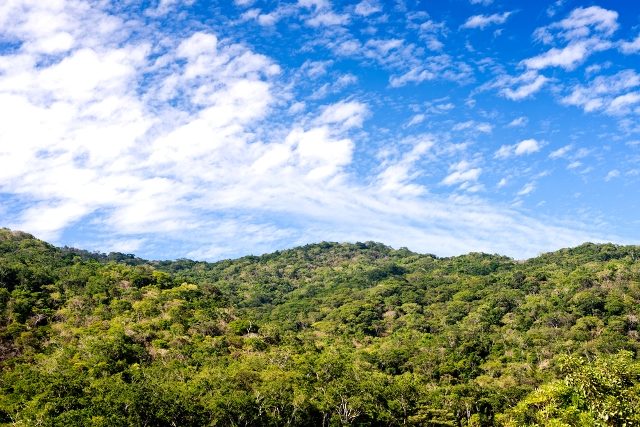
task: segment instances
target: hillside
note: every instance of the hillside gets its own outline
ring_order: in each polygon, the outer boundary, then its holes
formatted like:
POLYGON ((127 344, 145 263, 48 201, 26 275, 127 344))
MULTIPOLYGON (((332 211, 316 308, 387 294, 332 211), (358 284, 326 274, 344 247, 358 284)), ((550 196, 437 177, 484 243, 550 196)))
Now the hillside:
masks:
POLYGON ((87 426, 324 425, 524 426, 529 425, 640 425, 640 333, 640 247, 586 244, 519 262, 503 256, 476 253, 444 259, 370 242, 353 244, 321 243, 263 255, 211 263, 186 260, 150 262, 125 254, 101 254, 52 246, 25 233, 0 229, 0 425, 87 426))

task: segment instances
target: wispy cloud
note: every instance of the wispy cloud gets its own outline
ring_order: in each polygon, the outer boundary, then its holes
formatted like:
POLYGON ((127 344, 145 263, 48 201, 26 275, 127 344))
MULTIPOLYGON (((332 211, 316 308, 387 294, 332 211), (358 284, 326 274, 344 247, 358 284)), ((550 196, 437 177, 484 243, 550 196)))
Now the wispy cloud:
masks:
POLYGON ((464 160, 453 165, 449 168, 450 172, 442 181, 442 184, 450 186, 451 185, 463 184, 477 181, 483 169, 474 166, 469 162, 464 160))
POLYGON ((528 122, 528 118, 524 116, 521 116, 514 119, 506 125, 509 127, 520 127, 525 126, 528 122))
POLYGON ((494 157, 501 159, 508 158, 514 156, 520 156, 537 152, 541 149, 542 143, 534 139, 525 139, 516 144, 512 145, 502 145, 495 153, 494 157))
POLYGON ((505 12, 488 15, 476 15, 469 17, 465 23, 460 27, 467 29, 483 29, 488 26, 493 25, 499 25, 505 23, 510 16, 511 16, 512 12, 505 12))
POLYGON ((397 160, 386 160, 383 166, 383 170, 378 176, 378 180, 381 191, 387 192, 392 194, 407 195, 422 195, 426 190, 423 186, 415 183, 415 179, 420 175, 416 165, 429 151, 433 147, 434 143, 433 139, 428 136, 424 136, 412 142, 412 147, 410 151, 406 152, 397 160))
MULTIPOLYGON (((141 13, 100 1, 67 1, 55 2, 10 2, 0 8, 0 32, 8 47, 0 51, 0 192, 15 199, 3 213, 8 224, 56 240, 77 224, 94 231, 106 248, 130 251, 171 242, 176 245, 175 256, 218 258, 319 240, 379 240, 394 245, 449 254, 481 250, 527 256, 542 250, 599 238, 585 223, 551 221, 483 197, 497 187, 519 188, 521 184, 491 156, 509 133, 516 134, 536 130, 522 117, 464 104, 466 94, 487 81, 473 61, 449 47, 450 24, 425 14, 401 15, 405 26, 383 34, 373 24, 388 21, 394 12, 386 3, 366 0, 349 6, 327 1, 280 2, 270 9, 262 3, 244 0, 227 5, 237 14, 220 26, 181 20, 185 2, 161 1, 141 13), (278 46, 291 42, 279 33, 281 27, 304 34, 299 44, 283 53, 278 46), (273 35, 273 39, 236 38, 242 26, 273 35), (381 85, 380 93, 366 92, 372 85, 381 85), (170 29, 167 16, 178 21, 170 29), (356 31, 349 26, 365 21, 356 31)), ((496 66, 497 79, 488 85, 510 100, 528 100, 552 80, 538 67, 524 61, 513 78, 496 66)), ((556 43, 596 36, 605 41, 615 29, 615 20, 577 14, 567 23, 547 29, 556 43), (580 28, 589 28, 589 36, 579 36, 580 28)), ((633 86, 603 95, 602 111, 634 109, 633 86)), ((527 138, 504 149, 505 157, 524 156, 541 150, 542 141, 527 138)), ((470 17, 466 29, 505 24, 511 12, 470 17)), ((613 80, 593 81, 592 94, 597 86, 617 87, 613 80)))
POLYGON ((535 37, 545 43, 551 43, 556 40, 568 43, 564 48, 552 48, 543 54, 521 61, 525 66, 531 69, 539 70, 550 67, 560 67, 570 71, 584 62, 586 58, 596 52, 609 49, 614 45, 608 40, 618 28, 618 12, 595 6, 585 8, 578 7, 572 11, 567 18, 536 30, 535 37))
POLYGON ((382 7, 380 3, 376 1, 364 0, 356 5, 355 9, 355 13, 362 16, 366 17, 371 15, 382 11, 382 7))
POLYGON ((561 102, 566 105, 570 105, 580 107, 586 112, 594 112, 598 111, 613 115, 619 115, 626 114, 632 111, 634 106, 640 102, 640 93, 637 89, 640 85, 640 75, 631 69, 624 70, 612 75, 596 77, 586 85, 576 85, 571 88, 571 92, 562 98, 561 102))
POLYGON ((634 40, 630 41, 625 41, 620 43, 620 50, 625 54, 632 54, 640 52, 640 35, 638 35, 634 40))
POLYGON ((527 68, 538 70, 550 67, 560 67, 568 70, 572 70, 584 61, 586 57, 597 51, 610 48, 611 44, 598 39, 588 39, 590 40, 577 41, 573 42, 562 49, 554 48, 540 55, 524 60, 523 63, 527 68))
POLYGON ((566 145, 562 147, 551 152, 549 156, 552 159, 556 159, 564 157, 572 150, 573 146, 571 145, 566 145))
POLYGON ((525 196, 533 192, 536 188, 536 187, 535 183, 531 182, 523 186, 517 193, 518 196, 525 196))
POLYGON ((491 89, 497 89, 500 95, 510 100, 517 101, 529 98, 541 90, 543 86, 551 80, 535 71, 529 70, 518 76, 512 76, 505 74, 500 75, 493 81, 486 83, 479 88, 479 92, 491 89))
POLYGON ((608 172, 604 179, 607 182, 620 176, 620 171, 616 169, 613 169, 608 172))

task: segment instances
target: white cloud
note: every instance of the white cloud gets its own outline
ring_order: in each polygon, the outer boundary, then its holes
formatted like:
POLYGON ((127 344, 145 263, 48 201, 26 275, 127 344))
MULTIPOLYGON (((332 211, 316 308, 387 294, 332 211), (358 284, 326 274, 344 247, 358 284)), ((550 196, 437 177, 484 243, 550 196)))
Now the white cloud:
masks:
POLYGON ((554 159, 556 159, 564 157, 572 150, 573 146, 571 145, 566 145, 550 153, 549 158, 554 159))
POLYGON ((313 28, 333 27, 347 24, 350 19, 349 14, 337 14, 333 11, 330 2, 315 0, 309 1, 299 1, 296 3, 283 2, 269 12, 265 12, 258 8, 253 8, 246 11, 241 15, 240 22, 254 20, 260 25, 266 27, 272 27, 281 21, 287 18, 298 19, 313 28))
POLYGON ((620 45, 620 50, 625 54, 631 54, 635 53, 640 52, 640 35, 638 35, 635 39, 629 42, 621 42, 620 45))
POLYGON ((133 253, 139 250, 144 246, 148 239, 140 238, 125 238, 123 239, 113 239, 105 242, 101 242, 100 246, 95 246, 94 249, 101 251, 110 252, 133 253))
POLYGON ((403 45, 403 40, 399 39, 369 39, 365 44, 365 48, 368 48, 368 55, 371 55, 373 57, 383 57, 388 55, 390 51, 400 49, 403 45))
POLYGON ((504 74, 495 79, 494 81, 487 83, 480 87, 480 91, 491 89, 498 89, 500 95, 508 99, 516 101, 522 100, 528 98, 538 92, 550 79, 533 70, 530 70, 523 73, 519 76, 511 76, 504 74))
POLYGON ((471 120, 469 121, 461 122, 454 125, 452 129, 454 131, 473 130, 475 134, 479 132, 482 133, 491 133, 493 129, 492 125, 488 123, 484 122, 478 122, 471 120))
POLYGON ((568 17, 557 23, 551 26, 561 30, 561 36, 566 39, 572 39, 580 37, 585 37, 594 32, 600 33, 606 36, 610 36, 616 31, 619 26, 617 22, 618 13, 612 10, 608 10, 597 6, 592 6, 584 8, 579 7, 573 10, 568 17))
POLYGON ((598 73, 611 67, 612 63, 608 61, 601 64, 593 64, 585 68, 585 74, 586 76, 590 76, 598 73))
POLYGON ((481 4, 479 5, 487 6, 493 3, 493 0, 470 0, 470 3, 474 5, 481 4))
POLYGON ((335 26, 344 25, 349 22, 349 15, 345 14, 337 14, 330 11, 325 11, 317 14, 311 18, 306 20, 307 25, 312 27, 331 26, 335 26))
MULTIPOLYGON (((389 81, 390 87, 399 87, 412 83, 420 83, 430 80, 448 80, 463 83, 469 82, 473 77, 473 69, 463 61, 455 60, 448 54, 428 55, 422 43, 414 43, 402 38, 386 38, 372 37, 363 42, 350 35, 338 32, 338 37, 318 40, 313 46, 321 46, 331 49, 335 55, 354 59, 370 65, 374 63, 392 72, 389 81)), ((424 34, 420 29, 423 41, 430 34, 424 34)), ((420 27, 416 24, 412 24, 416 29, 420 27)))
POLYGON ((562 8, 566 1, 567 0, 557 0, 551 4, 547 9, 547 16, 551 17, 555 16, 559 9, 562 8))
POLYGON ((445 102, 447 103, 440 103, 433 105, 429 107, 429 111, 434 113, 439 114, 445 113, 455 108, 454 104, 450 102, 445 102))
POLYGON ((549 79, 541 75, 537 75, 533 81, 524 84, 520 86, 515 89, 509 88, 505 88, 501 93, 507 98, 511 100, 519 100, 527 98, 539 91, 542 87, 549 79))
POLYGON ((613 169, 608 172, 604 179, 607 182, 611 180, 620 176, 620 171, 616 169, 613 169))
MULTIPOLYGON (((467 193, 481 190, 479 165, 448 156, 445 163, 453 163, 441 185, 457 185, 468 194, 452 196, 430 194, 420 178, 438 171, 422 168, 422 162, 442 147, 427 138, 414 142, 406 152, 388 160, 364 178, 354 172, 354 157, 370 142, 362 127, 371 107, 352 98, 333 101, 317 108, 294 98, 288 78, 273 59, 202 27, 197 33, 187 26, 177 33, 136 21, 136 33, 132 32, 134 17, 114 15, 104 9, 108 3, 70 0, 62 2, 3 3, 0 24, 2 35, 22 43, 15 50, 0 52, 0 191, 18 199, 6 213, 5 223, 51 239, 80 222, 124 248, 158 244, 160 253, 168 247, 157 242, 179 242, 182 252, 204 257, 222 257, 319 240, 375 240, 448 255, 474 250, 528 256, 549 248, 595 239, 593 232, 579 224, 550 224, 508 207, 497 206, 467 193)), ((455 81, 466 70, 445 54, 430 58, 405 42, 395 46, 387 42, 355 45, 360 57, 390 67, 401 76, 416 69, 404 82, 419 81, 424 71, 455 81)), ((301 19, 318 19, 317 25, 331 24, 329 2, 302 0, 294 7, 306 9, 301 19)), ((395 138, 382 136, 380 140, 394 146, 395 138)), ((443 112, 453 107, 451 102, 441 101, 443 112)), ((271 15, 256 11, 251 19, 271 15)))
POLYGON ((495 152, 494 157, 502 159, 503 158, 507 158, 512 156, 514 151, 513 146, 509 145, 503 145, 495 152))
POLYGON ((342 91, 347 87, 356 83, 358 80, 356 76, 352 74, 344 74, 339 77, 331 82, 325 83, 319 88, 314 91, 308 98, 312 100, 317 100, 322 99, 326 97, 331 94, 338 93, 342 91))
POLYGON ((432 80, 437 78, 436 73, 430 70, 420 67, 415 67, 406 73, 400 76, 392 76, 390 79, 390 83, 391 87, 399 87, 404 86, 409 83, 423 83, 421 82, 432 80))
POLYGON ((328 124, 339 125, 345 128, 358 127, 362 126, 363 121, 369 112, 365 104, 355 101, 344 101, 325 107, 317 121, 319 124, 328 124))
POLYGON ((512 145, 503 145, 495 152, 494 157, 501 159, 508 158, 514 156, 520 156, 537 152, 541 149, 541 143, 534 139, 525 139, 516 144, 512 145))
POLYGON ((567 41, 583 40, 593 36, 602 37, 609 37, 617 30, 619 26, 617 22, 618 13, 612 10, 608 10, 597 6, 584 7, 575 8, 565 19, 537 29, 534 34, 537 39, 546 43, 550 43, 555 39, 559 39, 567 41))
POLYGON ((468 183, 469 182, 474 182, 478 180, 483 169, 475 167, 470 163, 464 160, 453 165, 449 169, 451 173, 442 180, 442 184, 450 186, 452 185, 468 183))
MULTIPOLYGON (((156 17, 164 15, 174 10, 178 7, 191 6, 195 0, 160 0, 156 8, 151 8, 146 11, 146 14, 150 16, 156 17)), ((248 0, 236 0, 235 3, 239 5, 242 1, 246 2, 248 0)))
POLYGON ((565 19, 537 29, 534 34, 536 39, 548 44, 557 39, 568 44, 561 48, 553 47, 546 52, 531 58, 525 59, 521 63, 531 70, 539 70, 550 67, 560 67, 566 70, 573 70, 595 52, 606 50, 615 45, 608 40, 618 27, 617 18, 617 12, 595 6, 584 8, 576 8, 565 19))
POLYGON ((524 60, 523 64, 529 68, 535 69, 537 70, 551 66, 559 66, 568 70, 572 69, 586 57, 588 46, 584 43, 577 43, 568 46, 562 49, 553 48, 541 55, 524 60))
POLYGON ((465 23, 460 28, 473 29, 477 28, 482 29, 490 25, 499 25, 505 23, 509 17, 513 12, 505 12, 498 14, 499 13, 488 15, 476 15, 469 17, 465 23))
POLYGON ((298 3, 298 6, 311 9, 322 10, 328 9, 330 6, 330 2, 327 0, 298 0, 297 5, 298 3))
POLYGON ((579 168, 581 165, 582 167, 582 162, 580 161, 574 160, 576 161, 573 161, 567 165, 567 169, 571 170, 579 168))
POLYGON ((536 188, 536 186, 534 182, 530 182, 523 186, 521 190, 517 192, 517 195, 520 196, 524 196, 529 194, 533 192, 536 188))
POLYGON ((362 16, 366 17, 368 16, 382 11, 381 5, 376 1, 364 0, 356 5, 355 9, 355 13, 362 16))
POLYGON ((427 81, 439 79, 443 79, 455 81, 462 83, 469 81, 472 77, 472 72, 470 67, 465 63, 453 61, 450 56, 442 54, 442 55, 433 56, 420 63, 416 64, 403 74, 399 75, 392 75, 389 79, 390 87, 401 87, 411 83, 418 84, 427 81))
POLYGON ((525 126, 528 122, 528 118, 524 116, 520 116, 512 120, 507 126, 508 127, 520 127, 525 126))
POLYGON ((573 70, 576 66, 580 64, 590 55, 595 52, 607 49, 611 47, 610 43, 601 41, 596 39, 592 39, 584 41, 579 41, 572 43, 561 49, 553 48, 543 54, 527 59, 522 62, 525 66, 531 69, 538 70, 550 67, 560 67, 566 70, 573 70))
POLYGON ((518 143, 515 147, 514 154, 518 156, 526 154, 530 154, 536 152, 540 150, 540 144, 537 140, 533 139, 526 139, 518 143))
POLYGON ((327 60, 321 61, 317 61, 307 60, 300 66, 301 70, 307 77, 312 78, 317 78, 322 76, 326 74, 328 69, 333 65, 333 61, 327 60))
POLYGON ((361 53, 362 47, 360 42, 356 40, 348 40, 338 43, 334 48, 335 53, 341 56, 350 56, 356 54, 361 53))
POLYGON ((430 50, 439 52, 443 50, 444 44, 441 40, 441 38, 446 38, 449 31, 445 22, 436 22, 430 19, 419 24, 418 28, 420 37, 424 40, 427 46, 430 50))
MULTIPOLYGON (((181 115, 175 114, 178 123, 165 123, 177 127, 162 134, 147 144, 150 156, 139 143, 150 129, 160 124, 159 117, 154 117, 135 92, 134 82, 148 64, 149 47, 146 41, 110 47, 108 40, 99 50, 83 46, 84 40, 77 40, 78 47, 60 61, 36 67, 38 51, 30 51, 31 59, 18 69, 14 56, 0 56, 3 74, 0 78, 0 110, 13 123, 1 129, 3 141, 11 141, 12 146, 1 149, 0 160, 4 191, 18 191, 40 200, 41 209, 50 213, 46 229, 34 222, 34 217, 27 210, 17 224, 50 235, 96 210, 118 207, 111 216, 111 223, 125 231, 150 230, 157 225, 179 224, 171 216, 174 212, 166 207, 175 204, 189 190, 176 179, 159 180, 153 176, 154 169, 164 164, 167 172, 183 169, 183 165, 171 165, 181 161, 190 161, 212 147, 216 139, 238 135, 233 129, 238 124, 261 116, 270 100, 268 85, 258 77, 263 72, 265 76, 277 74, 277 68, 265 58, 234 46, 219 47, 215 35, 197 33, 176 46, 175 56, 187 59, 183 69, 160 81, 151 89, 164 98, 171 99, 179 94, 198 111, 194 119, 180 125, 181 115), (40 126, 30 128, 22 122, 27 117, 39 120, 40 126), (200 141, 208 135, 213 135, 206 149, 200 141), (164 183, 157 191, 151 189, 153 183, 164 183), (192 84, 204 76, 212 81, 192 84), (167 213, 165 220, 157 216, 159 212, 167 213), (216 119, 205 121, 208 114, 213 114, 216 119), (230 73, 233 80, 224 81, 230 73)), ((66 19, 73 22, 109 21, 113 18, 66 19)), ((117 41, 119 36, 106 32, 103 36, 117 41)), ((97 8, 85 13, 100 14, 97 8)), ((76 11, 72 8, 59 13, 71 13, 76 11)))
POLYGON ((338 56, 356 57, 360 59, 374 61, 379 64, 391 68, 405 68, 410 65, 418 63, 420 59, 415 56, 417 48, 414 44, 406 43, 405 40, 397 38, 386 39, 378 38, 370 38, 364 43, 352 38, 346 38, 328 44, 338 56))
POLYGON ((287 6, 282 6, 268 13, 264 13, 259 9, 249 9, 241 15, 241 22, 253 20, 263 27, 273 27, 284 18, 295 13, 295 8, 287 6))
POLYGON ((46 39, 41 39, 33 42, 29 45, 28 50, 47 54, 55 54, 69 51, 73 47, 75 40, 73 36, 67 32, 59 32, 46 39))
POLYGON ((306 170, 305 177, 315 180, 319 180, 329 178, 339 172, 342 167, 350 163, 353 149, 353 142, 349 139, 345 138, 339 139, 333 137, 328 127, 319 127, 305 131, 301 129, 295 129, 289 134, 285 140, 285 146, 292 147, 292 152, 302 169, 306 170))
POLYGON ((628 107, 638 104, 640 101, 640 92, 636 91, 634 92, 630 92, 616 97, 612 100, 607 109, 607 113, 615 115, 620 115, 625 114, 631 111, 628 107))
POLYGON ((41 203, 28 208, 23 214, 21 221, 18 225, 20 229, 27 230, 46 239, 57 239, 61 230, 67 226, 79 220, 84 216, 91 212, 91 208, 84 204, 70 201, 55 203, 41 203))
POLYGON ((444 43, 443 43, 434 36, 427 36, 426 39, 427 46, 430 50, 435 51, 442 51, 444 47, 444 43))
POLYGON ((493 128, 489 123, 479 123, 476 127, 476 129, 478 132, 485 133, 491 133, 493 128))
POLYGON ((423 114, 417 114, 413 116, 412 116, 410 120, 407 122, 406 127, 408 127, 420 124, 421 123, 425 120, 426 116, 423 114))
POLYGON ((422 186, 413 182, 420 174, 416 170, 415 164, 421 160, 431 149, 435 143, 430 136, 425 136, 419 138, 413 142, 411 150, 403 154, 400 159, 393 161, 384 161, 382 171, 378 176, 378 183, 381 191, 404 196, 409 195, 422 195, 426 189, 422 186))
POLYGON ((574 85, 571 89, 571 93, 562 98, 561 102, 566 105, 570 105, 580 107, 586 112, 594 112, 598 111, 613 115, 619 115, 626 114, 632 111, 629 107, 640 101, 639 94, 635 89, 640 86, 640 75, 631 69, 627 69, 612 75, 605 76, 605 75, 595 77, 586 85, 574 85))

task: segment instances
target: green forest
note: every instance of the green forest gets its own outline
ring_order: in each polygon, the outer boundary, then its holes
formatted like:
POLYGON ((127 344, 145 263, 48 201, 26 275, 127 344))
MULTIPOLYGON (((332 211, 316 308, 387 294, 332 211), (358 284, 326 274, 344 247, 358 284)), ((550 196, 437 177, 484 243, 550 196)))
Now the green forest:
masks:
POLYGON ((187 260, 149 261, 121 253, 102 254, 67 247, 58 248, 22 232, 0 229, 0 425, 9 426, 458 426, 639 426, 640 418, 640 247, 588 243, 521 261, 482 252, 447 258, 391 248, 379 243, 319 243, 263 255, 210 263, 187 260))

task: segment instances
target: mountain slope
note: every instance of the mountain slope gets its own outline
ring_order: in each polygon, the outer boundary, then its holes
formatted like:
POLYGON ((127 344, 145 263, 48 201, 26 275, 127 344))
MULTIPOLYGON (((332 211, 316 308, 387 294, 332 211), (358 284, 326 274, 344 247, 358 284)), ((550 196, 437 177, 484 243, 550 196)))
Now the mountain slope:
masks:
POLYGON ((640 397, 639 332, 640 272, 639 247, 587 244, 519 262, 500 256, 476 253, 444 259, 370 242, 353 244, 322 243, 264 255, 210 263, 185 260, 150 262, 122 254, 98 254, 67 248, 56 248, 27 234, 4 229, 0 231, 0 423, 23 425, 434 425, 638 425, 640 418, 635 405, 640 397))

